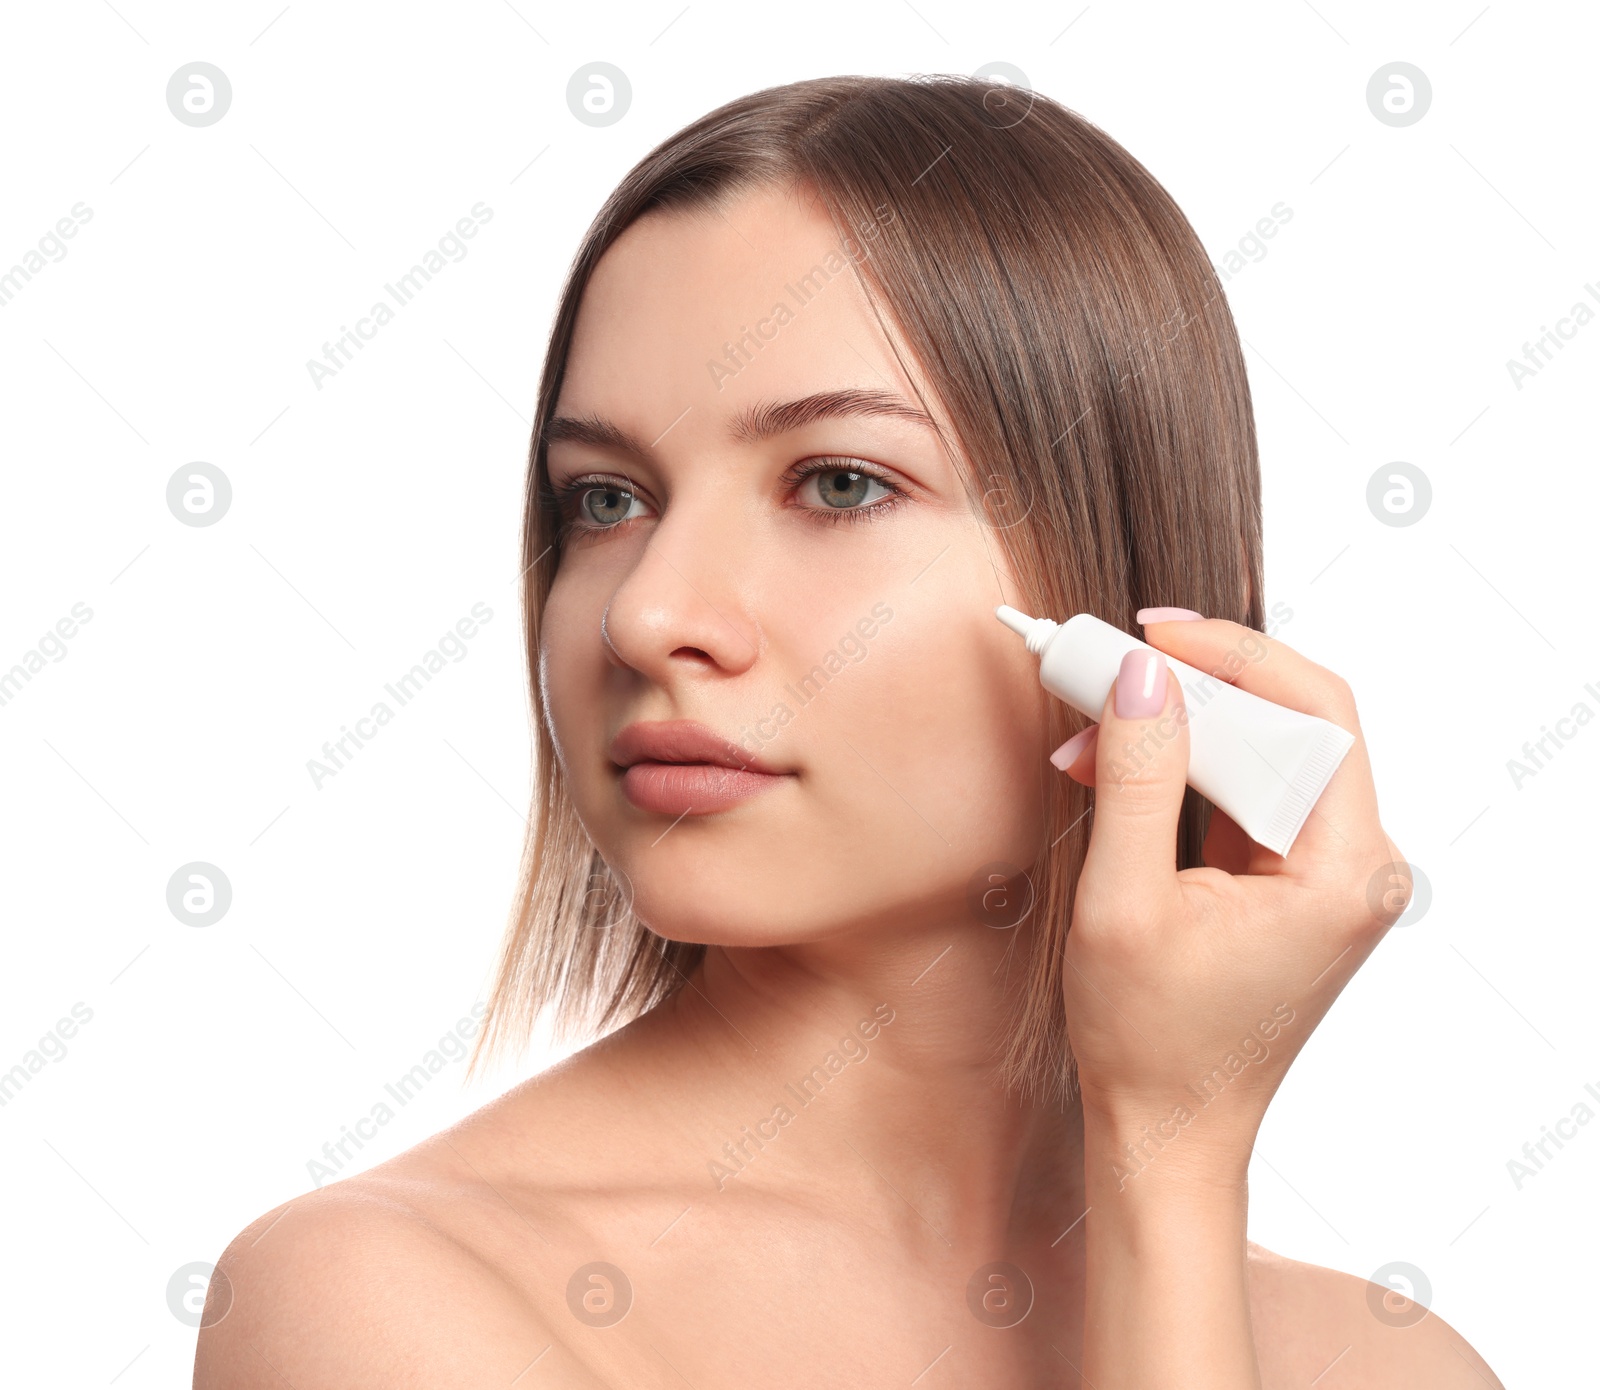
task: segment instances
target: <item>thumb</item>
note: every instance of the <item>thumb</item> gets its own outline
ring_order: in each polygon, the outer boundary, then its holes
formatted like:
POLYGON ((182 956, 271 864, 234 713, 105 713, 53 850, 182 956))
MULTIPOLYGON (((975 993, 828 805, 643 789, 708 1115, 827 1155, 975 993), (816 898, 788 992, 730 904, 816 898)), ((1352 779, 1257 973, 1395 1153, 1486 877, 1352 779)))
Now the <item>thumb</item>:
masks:
POLYGON ((1176 890, 1176 834, 1187 777, 1189 754, 1189 727, 1181 686, 1161 652, 1143 646, 1127 653, 1102 711, 1095 756, 1095 812, 1083 877, 1116 891, 1120 903, 1154 905, 1169 899, 1176 890))

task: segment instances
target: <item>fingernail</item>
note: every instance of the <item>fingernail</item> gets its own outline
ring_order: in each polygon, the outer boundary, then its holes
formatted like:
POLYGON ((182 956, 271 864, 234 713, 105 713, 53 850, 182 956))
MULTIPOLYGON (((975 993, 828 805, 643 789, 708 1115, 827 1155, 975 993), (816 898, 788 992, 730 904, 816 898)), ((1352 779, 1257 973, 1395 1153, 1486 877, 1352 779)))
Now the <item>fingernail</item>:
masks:
POLYGON ((1075 762, 1085 749, 1095 738, 1100 725, 1095 723, 1071 737, 1050 755, 1050 762, 1064 773, 1075 762))
POLYGON ((1203 620, 1203 615, 1190 609, 1179 607, 1147 607, 1139 610, 1136 615, 1136 622, 1142 626, 1157 622, 1176 621, 1203 620))
POLYGON ((1149 718, 1161 713, 1165 706, 1167 691, 1167 665, 1165 656, 1161 652, 1143 648, 1134 648, 1123 657, 1115 684, 1114 710, 1118 718, 1131 719, 1149 718))

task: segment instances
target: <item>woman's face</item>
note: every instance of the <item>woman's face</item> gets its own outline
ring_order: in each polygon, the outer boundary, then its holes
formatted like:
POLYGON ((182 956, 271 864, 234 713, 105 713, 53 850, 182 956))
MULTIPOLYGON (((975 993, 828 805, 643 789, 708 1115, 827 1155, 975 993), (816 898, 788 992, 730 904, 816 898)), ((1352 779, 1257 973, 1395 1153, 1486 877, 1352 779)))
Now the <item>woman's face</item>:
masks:
POLYGON ((994 605, 1017 598, 996 534, 970 507, 954 461, 929 425, 845 258, 872 253, 866 235, 841 245, 825 215, 801 193, 762 189, 718 213, 653 212, 629 228, 602 259, 584 295, 556 416, 547 463, 553 488, 583 482, 566 500, 564 550, 542 622, 540 666, 552 730, 578 816, 646 924, 668 939, 751 946, 809 941, 862 928, 970 919, 975 874, 1000 862, 1015 873, 1042 850, 1043 707, 1035 660, 993 616, 994 605), (625 728, 693 720, 778 776, 659 765, 705 753, 687 745, 613 745, 625 728), (836 393, 896 405, 819 414, 790 404, 836 393))

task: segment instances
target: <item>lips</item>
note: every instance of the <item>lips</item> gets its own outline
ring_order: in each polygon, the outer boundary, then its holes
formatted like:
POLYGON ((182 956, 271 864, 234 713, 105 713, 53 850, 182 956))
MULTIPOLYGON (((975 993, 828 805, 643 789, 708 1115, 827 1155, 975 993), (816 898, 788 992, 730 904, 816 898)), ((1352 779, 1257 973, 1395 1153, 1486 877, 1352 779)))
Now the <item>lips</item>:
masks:
POLYGON ((778 772, 755 755, 716 734, 707 727, 692 720, 666 721, 637 721, 626 726, 612 742, 610 754, 613 761, 624 768, 645 761, 686 764, 708 764, 766 774, 778 772))
POLYGON ((778 784, 791 774, 773 769, 760 758, 692 720, 634 722, 623 729, 611 743, 610 759, 622 769, 621 788, 628 800, 640 810, 677 816, 722 811, 778 784))

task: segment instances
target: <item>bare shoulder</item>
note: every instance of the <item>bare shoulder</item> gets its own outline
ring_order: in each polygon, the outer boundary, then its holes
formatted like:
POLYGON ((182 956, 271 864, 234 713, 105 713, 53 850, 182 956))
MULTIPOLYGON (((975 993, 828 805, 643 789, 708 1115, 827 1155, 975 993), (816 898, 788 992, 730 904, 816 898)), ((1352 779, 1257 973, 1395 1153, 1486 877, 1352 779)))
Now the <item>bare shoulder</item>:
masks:
POLYGON ((542 1386, 588 1388, 604 1384, 567 1343, 560 1310, 539 1295, 553 1283, 543 1265, 568 1244, 576 1210, 560 1147, 518 1148, 518 1137, 545 1127, 567 1130, 564 1067, 523 1083, 452 1127, 372 1169, 304 1194, 265 1213, 236 1236, 220 1258, 207 1297, 195 1363, 195 1390, 279 1390, 287 1383, 298 1390, 427 1387, 462 1384, 509 1385, 537 1362, 542 1386))
POLYGON ((1252 1243, 1249 1248, 1251 1302, 1265 1388, 1304 1387, 1313 1381, 1332 1390, 1504 1390, 1501 1381, 1459 1333, 1436 1314, 1396 1292, 1358 1276, 1285 1258, 1252 1243))
POLYGON ((195 1364, 195 1390, 338 1386, 415 1386, 475 1383, 500 1375, 507 1384, 550 1342, 537 1315, 476 1256, 382 1184, 353 1179, 297 1198, 264 1214, 234 1238, 219 1261, 208 1292, 195 1364))

